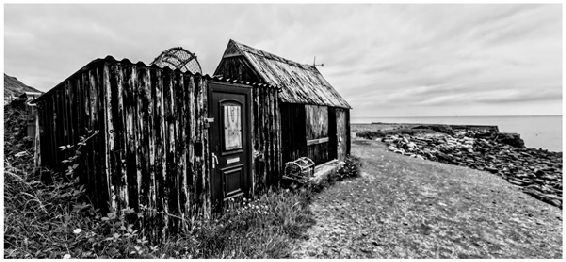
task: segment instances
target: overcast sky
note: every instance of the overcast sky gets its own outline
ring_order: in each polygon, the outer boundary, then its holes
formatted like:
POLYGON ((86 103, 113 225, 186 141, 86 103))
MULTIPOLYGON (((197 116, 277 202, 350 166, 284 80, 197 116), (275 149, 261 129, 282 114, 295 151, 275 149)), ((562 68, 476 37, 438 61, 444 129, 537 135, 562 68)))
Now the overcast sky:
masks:
POLYGON ((94 59, 112 55, 118 59, 127 58, 134 62, 141 61, 148 63, 164 49, 180 46, 196 53, 204 73, 212 74, 218 64, 230 38, 251 46, 265 50, 300 63, 312 64, 314 55, 325 67, 318 67, 324 76, 353 107, 352 119, 374 116, 562 114, 562 6, 556 5, 5 5, 4 65, 6 73, 43 91, 48 90, 94 59))

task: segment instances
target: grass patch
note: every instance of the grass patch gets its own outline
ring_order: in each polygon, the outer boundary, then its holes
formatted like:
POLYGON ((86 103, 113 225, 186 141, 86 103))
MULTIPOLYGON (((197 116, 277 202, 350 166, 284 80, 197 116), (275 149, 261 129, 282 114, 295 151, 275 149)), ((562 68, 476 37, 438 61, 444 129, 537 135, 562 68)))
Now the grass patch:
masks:
MULTIPOLYGON (((91 205, 82 188, 69 172, 57 173, 46 171, 53 180, 48 184, 41 182, 40 177, 33 172, 33 140, 25 136, 26 128, 26 116, 25 112, 5 106, 5 148, 4 197, 5 201, 4 218, 4 258, 11 258, 266 258, 281 258, 290 257, 293 244, 297 241, 304 239, 307 229, 315 223, 309 208, 312 193, 308 191, 273 190, 252 200, 248 200, 239 208, 230 209, 218 218, 211 220, 196 220, 190 233, 175 235, 159 245, 151 245, 140 231, 121 217, 110 214, 101 214, 91 205)), ((350 170, 345 167, 344 174, 350 170)))
POLYGON ((272 191, 244 204, 243 207, 231 209, 215 220, 197 220, 192 233, 174 236, 158 246, 151 246, 140 232, 122 218, 113 216, 102 216, 87 202, 83 199, 84 191, 74 182, 66 182, 59 178, 49 186, 27 177, 25 173, 7 164, 5 179, 5 236, 4 240, 5 258, 170 258, 284 258, 290 256, 291 246, 295 241, 304 238, 304 233, 315 222, 308 207, 310 200, 310 192, 293 192, 285 190, 272 191))
POLYGON ((286 190, 278 190, 269 192, 255 200, 245 203, 243 207, 230 210, 216 220, 207 222, 198 226, 192 235, 198 243, 198 249, 192 254, 204 258, 285 258, 290 256, 291 244, 296 240, 304 238, 306 230, 315 222, 309 209, 310 195, 309 191, 293 192, 286 190))

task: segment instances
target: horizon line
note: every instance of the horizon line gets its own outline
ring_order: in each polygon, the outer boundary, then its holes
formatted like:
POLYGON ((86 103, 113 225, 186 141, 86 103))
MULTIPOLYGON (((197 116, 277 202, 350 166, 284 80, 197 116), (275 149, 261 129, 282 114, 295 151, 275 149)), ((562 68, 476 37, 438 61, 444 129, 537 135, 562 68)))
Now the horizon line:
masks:
MULTIPOLYGON (((492 117, 503 116, 563 116, 563 114, 535 114, 531 115, 439 115, 419 116, 413 116, 409 115, 399 116, 358 116, 358 118, 364 117, 369 118, 393 118, 397 117, 400 118, 421 117, 487 117, 494 116, 492 117)), ((352 116, 352 118, 356 118, 354 117, 352 116)))

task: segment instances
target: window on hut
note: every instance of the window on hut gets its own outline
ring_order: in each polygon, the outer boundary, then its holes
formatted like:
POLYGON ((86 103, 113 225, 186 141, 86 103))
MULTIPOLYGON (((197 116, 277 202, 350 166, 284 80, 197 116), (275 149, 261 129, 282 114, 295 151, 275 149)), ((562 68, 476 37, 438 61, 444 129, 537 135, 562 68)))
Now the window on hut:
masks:
POLYGON ((329 160, 328 149, 329 142, 328 131, 328 106, 309 105, 305 105, 306 117, 306 132, 308 153, 308 157, 312 159, 317 164, 323 163, 329 160))

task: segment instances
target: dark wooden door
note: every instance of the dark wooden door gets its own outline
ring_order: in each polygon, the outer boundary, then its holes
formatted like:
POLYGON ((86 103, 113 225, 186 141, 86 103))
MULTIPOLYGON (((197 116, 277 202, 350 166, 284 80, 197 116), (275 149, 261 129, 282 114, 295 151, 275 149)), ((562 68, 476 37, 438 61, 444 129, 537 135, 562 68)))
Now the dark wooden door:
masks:
POLYGON ((230 198, 242 196, 249 197, 249 191, 251 184, 251 125, 251 89, 246 86, 212 82, 209 87, 209 117, 214 118, 210 124, 210 142, 212 167, 211 174, 213 204, 216 211, 220 210, 226 200, 230 198))

